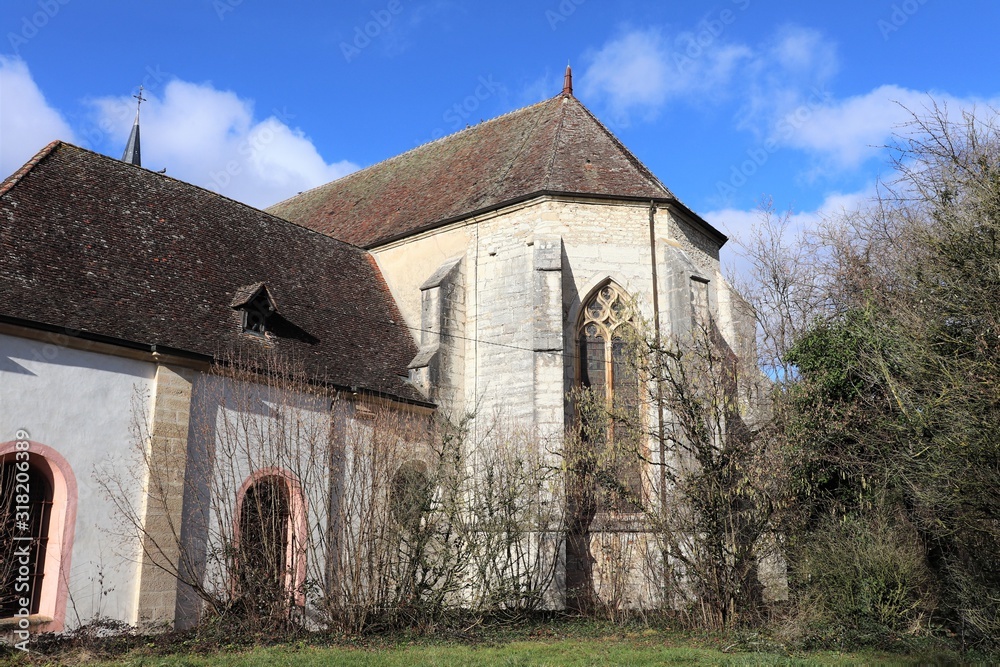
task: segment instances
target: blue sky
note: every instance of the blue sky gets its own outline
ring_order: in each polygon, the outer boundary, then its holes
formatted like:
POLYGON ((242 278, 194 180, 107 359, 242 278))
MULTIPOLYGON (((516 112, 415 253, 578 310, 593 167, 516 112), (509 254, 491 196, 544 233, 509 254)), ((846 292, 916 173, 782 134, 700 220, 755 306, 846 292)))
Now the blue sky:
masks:
POLYGON ((741 234, 754 219, 757 202, 768 197, 803 227, 864 199, 888 172, 884 145, 909 115, 904 107, 918 111, 935 99, 953 111, 1000 105, 1000 72, 995 31, 1000 24, 1000 3, 987 1, 901 0, 782 1, 520 0, 461 2, 454 0, 265 1, 261 0, 4 0, 0 26, 0 169, 4 177, 56 137, 120 158, 134 114, 134 95, 142 82, 148 100, 142 107, 143 165, 261 207, 464 127, 559 93, 566 62, 573 63, 576 95, 684 202, 728 233, 741 234))

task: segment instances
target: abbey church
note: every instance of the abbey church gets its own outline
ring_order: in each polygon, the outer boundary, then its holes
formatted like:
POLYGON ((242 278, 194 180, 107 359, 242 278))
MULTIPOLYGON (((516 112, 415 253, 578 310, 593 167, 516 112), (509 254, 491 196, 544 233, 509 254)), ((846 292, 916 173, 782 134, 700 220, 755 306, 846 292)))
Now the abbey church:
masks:
MULTIPOLYGON (((0 626, 14 629, 26 617, 32 632, 69 628, 98 616, 139 625, 190 626, 202 612, 178 571, 218 577, 204 543, 207 524, 192 509, 222 461, 223 416, 243 409, 223 396, 213 369, 236 350, 255 349, 294 356, 309 381, 332 393, 303 395, 296 408, 316 416, 333 449, 378 406, 421 420, 503 419, 529 431, 546 452, 558 452, 564 435, 574 428, 573 390, 582 383, 612 394, 626 381, 615 342, 621 327, 655 322, 663 336, 681 335, 699 311, 708 312, 727 341, 738 339, 738 305, 720 274, 719 251, 727 238, 677 199, 573 94, 570 74, 557 96, 461 131, 260 210, 181 181, 56 140, 0 185, 0 451, 6 514, 1 544, 30 544, 24 565, 6 553, 0 597, 0 626), (131 543, 123 537, 121 505, 136 508, 130 517, 141 529, 131 543), (147 466, 133 467, 137 439, 147 466), (126 471, 134 484, 108 483, 126 471), (188 564, 185 544, 202 556, 188 564), (9 492, 23 481, 26 493, 9 492)), ((284 518, 305 541, 334 533, 329 497, 312 496, 330 485, 330 471, 310 477, 269 464, 244 463, 231 490, 236 533, 242 530, 240 503, 261 496, 266 479, 287 495, 284 518)), ((569 542, 556 556, 549 604, 561 606, 582 568, 579 546, 569 542)), ((306 559, 286 540, 287 586, 298 591, 306 559)), ((250 418, 281 421, 264 403, 250 418)))

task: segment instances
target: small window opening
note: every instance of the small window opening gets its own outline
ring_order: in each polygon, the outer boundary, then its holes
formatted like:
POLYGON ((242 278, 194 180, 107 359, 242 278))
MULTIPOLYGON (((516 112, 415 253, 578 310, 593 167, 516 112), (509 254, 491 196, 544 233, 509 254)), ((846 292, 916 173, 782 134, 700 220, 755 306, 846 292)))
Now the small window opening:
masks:
POLYGON ((275 302, 264 282, 252 285, 239 289, 231 305, 235 309, 242 311, 242 330, 247 333, 262 337, 266 335, 270 329, 269 325, 276 312, 275 302))
POLYGON ((267 315, 261 311, 248 309, 243 311, 243 328, 245 332, 251 333, 263 336, 267 331, 267 315))
POLYGON ((430 509, 432 498, 432 489, 425 463, 418 461, 408 461, 400 466, 392 479, 390 493, 390 507, 391 515, 400 526, 407 531, 414 532, 420 528, 421 522, 430 509))
POLYGON ((691 276, 692 298, 692 309, 694 321, 697 326, 704 327, 709 325, 711 321, 711 316, 709 292, 709 281, 699 276, 691 276))

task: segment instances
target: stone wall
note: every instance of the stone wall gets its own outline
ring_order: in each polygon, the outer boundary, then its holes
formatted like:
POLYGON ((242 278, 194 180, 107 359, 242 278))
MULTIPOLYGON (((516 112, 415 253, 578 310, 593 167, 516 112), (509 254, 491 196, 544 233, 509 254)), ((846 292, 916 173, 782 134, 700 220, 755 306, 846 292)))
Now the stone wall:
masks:
MULTIPOLYGON (((651 334, 657 310, 662 337, 687 335, 698 317, 709 312, 728 340, 735 340, 735 315, 739 309, 720 274, 718 241, 697 228, 684 211, 667 205, 652 210, 649 203, 546 196, 429 232, 373 251, 408 323, 421 322, 418 340, 424 348, 417 361, 429 370, 418 378, 435 376, 427 395, 439 401, 446 415, 475 411, 471 441, 477 443, 497 425, 531 430, 543 451, 552 452, 550 464, 559 465, 563 435, 573 422, 573 407, 567 396, 578 380, 577 341, 581 304, 611 280, 633 297, 640 328, 651 334), (464 299, 443 300, 442 271, 454 261, 455 274, 461 273, 464 299), (463 338, 443 336, 449 312, 455 316, 464 309, 463 338), (430 342, 436 354, 462 360, 463 364, 431 364, 430 342)), ((628 599, 628 606, 651 603, 660 593, 648 576, 650 538, 639 529, 623 531, 620 526, 610 531, 598 527, 577 546, 583 551, 569 560, 589 559, 594 568, 598 595, 628 599), (634 561, 625 579, 616 579, 605 546, 626 543, 634 561)), ((648 493, 656 493, 654 475, 649 475, 648 493)), ((560 566, 565 577, 566 560, 560 566)))
POLYGON ((196 372, 159 364, 156 372, 146 456, 148 461, 145 485, 145 500, 136 622, 142 629, 173 625, 177 593, 176 573, 180 564, 180 543, 192 385, 196 372))
MULTIPOLYGON (((648 204, 562 197, 542 197, 478 218, 471 218, 373 251, 418 343, 424 344, 422 332, 450 321, 437 314, 435 322, 425 322, 423 285, 445 264, 458 258, 465 298, 454 298, 451 314, 456 317, 464 310, 464 330, 451 320, 452 331, 462 331, 461 337, 440 337, 440 349, 463 361, 438 376, 439 396, 446 413, 455 415, 474 410, 481 419, 501 414, 504 418, 536 427, 546 436, 559 435, 565 427, 568 407, 564 397, 576 381, 575 332, 581 302, 609 278, 633 296, 643 321, 653 323, 653 273, 648 204)), ((677 211, 661 206, 654 215, 661 329, 665 335, 683 332, 690 321, 695 277, 707 292, 711 308, 724 321, 729 313, 720 313, 718 292, 723 283, 719 269, 719 246, 677 211)))

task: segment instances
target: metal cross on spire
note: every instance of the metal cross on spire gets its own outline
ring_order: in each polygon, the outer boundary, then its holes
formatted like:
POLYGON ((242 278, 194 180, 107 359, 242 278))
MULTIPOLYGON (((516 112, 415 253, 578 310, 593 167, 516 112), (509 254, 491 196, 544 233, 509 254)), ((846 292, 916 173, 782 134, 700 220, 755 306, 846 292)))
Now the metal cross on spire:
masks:
POLYGON ((132 96, 138 100, 137 105, 137 114, 142 102, 147 101, 146 98, 142 97, 143 87, 144 86, 140 85, 138 95, 134 95, 132 96))

